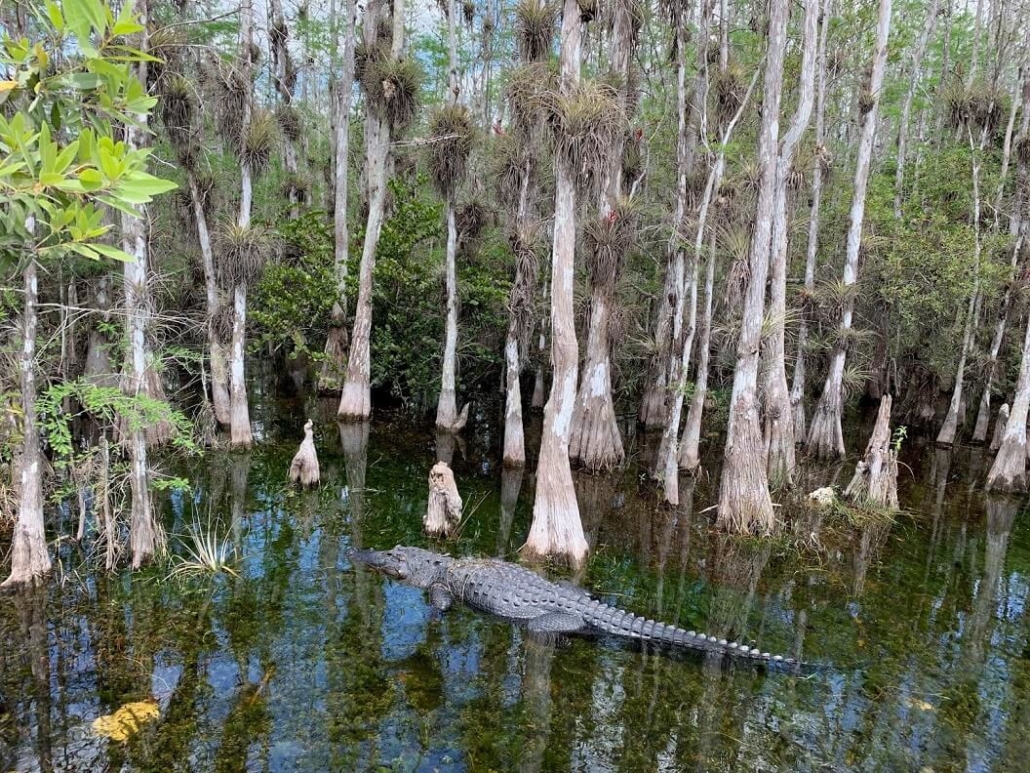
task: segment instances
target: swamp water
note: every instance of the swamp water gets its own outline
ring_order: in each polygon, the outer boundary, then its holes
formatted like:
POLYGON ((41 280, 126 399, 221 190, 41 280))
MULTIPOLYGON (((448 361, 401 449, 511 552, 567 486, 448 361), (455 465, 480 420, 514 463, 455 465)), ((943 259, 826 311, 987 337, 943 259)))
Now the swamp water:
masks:
MULTIPOLYGON (((579 581, 604 599, 657 619, 801 656, 823 666, 801 677, 605 640, 572 639, 551 647, 526 638, 516 626, 457 607, 444 616, 430 609, 423 593, 349 565, 345 548, 427 543, 420 533, 429 469, 439 452, 450 455, 469 518, 451 552, 514 558, 529 529, 533 475, 499 471, 495 437, 478 428, 465 447, 437 448, 434 437, 396 422, 341 429, 326 418, 315 426, 324 482, 316 492, 289 491, 284 476, 304 419, 297 409, 286 423, 266 428, 267 443, 249 454, 209 455, 188 469, 193 493, 173 495, 164 513, 172 553, 185 555, 182 537, 198 521, 239 557, 231 573, 167 579, 173 565, 112 577, 72 570, 80 558, 66 547, 54 582, 36 594, 0 597, 0 771, 682 771, 764 770, 1025 771, 1030 767, 1030 516, 1024 499, 986 498, 979 489, 988 461, 976 451, 909 447, 900 488, 907 513, 891 524, 848 527, 829 513, 796 515, 792 538, 763 542, 726 539, 710 529, 716 492, 710 480, 681 484, 684 504, 673 512, 659 507, 638 465, 614 479, 578 477, 578 496, 593 554, 579 581), (97 737, 90 724, 128 702, 155 700, 160 715, 123 743, 97 737)), ((806 473, 802 488, 846 483, 854 463, 806 473)))

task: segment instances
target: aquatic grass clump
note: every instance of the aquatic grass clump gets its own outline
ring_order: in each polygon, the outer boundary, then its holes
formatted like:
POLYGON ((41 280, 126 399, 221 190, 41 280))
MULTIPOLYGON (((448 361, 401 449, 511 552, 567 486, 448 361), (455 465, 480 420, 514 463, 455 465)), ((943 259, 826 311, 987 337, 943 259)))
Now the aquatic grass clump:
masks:
POLYGON ((235 547, 231 542, 218 538, 215 530, 210 524, 206 529, 196 519, 180 541, 187 555, 174 557, 172 561, 174 565, 168 578, 185 578, 202 575, 226 574, 236 578, 241 577, 236 567, 239 562, 235 547))
POLYGON ((476 132, 473 120, 467 106, 452 103, 437 110, 430 121, 430 134, 433 140, 429 148, 428 166, 431 178, 440 195, 446 198, 452 197, 466 175, 468 161, 472 150, 476 132))

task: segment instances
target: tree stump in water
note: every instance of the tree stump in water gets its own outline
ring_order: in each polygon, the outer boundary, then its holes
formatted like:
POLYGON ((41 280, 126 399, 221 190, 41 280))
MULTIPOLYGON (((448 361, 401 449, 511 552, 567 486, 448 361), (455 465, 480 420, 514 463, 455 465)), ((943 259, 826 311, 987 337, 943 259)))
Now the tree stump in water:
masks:
POLYGON ((429 496, 427 508, 423 521, 424 531, 431 536, 451 537, 454 533, 461 519, 462 509, 462 500, 459 494, 452 470, 445 462, 438 462, 431 470, 429 476, 429 496))
POLYGON ((998 416, 996 420, 995 429, 989 448, 990 452, 996 452, 1000 447, 1004 436, 1005 430, 1008 420, 1010 409, 1007 403, 1001 406, 998 416))
POLYGON ((897 483, 898 466, 897 453, 891 446, 890 419, 892 400, 891 395, 884 395, 881 401, 877 420, 863 459, 857 464, 855 473, 845 492, 845 496, 853 501, 866 503, 891 510, 898 510, 897 483))
POLYGON ((320 479, 319 464, 313 438, 313 423, 309 419, 304 426, 305 437, 292 461, 289 471, 289 480, 294 483, 299 483, 304 487, 310 487, 318 484, 320 479))

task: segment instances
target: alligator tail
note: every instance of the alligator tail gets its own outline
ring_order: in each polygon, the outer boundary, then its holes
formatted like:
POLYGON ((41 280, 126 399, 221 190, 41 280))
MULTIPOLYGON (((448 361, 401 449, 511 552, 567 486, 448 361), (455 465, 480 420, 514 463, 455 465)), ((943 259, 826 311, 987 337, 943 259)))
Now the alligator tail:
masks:
POLYGON ((723 639, 669 625, 636 615, 614 607, 603 607, 591 616, 590 624, 601 631, 614 635, 664 643, 674 646, 709 652, 718 652, 729 655, 777 665, 798 666, 796 659, 780 655, 776 655, 723 639))

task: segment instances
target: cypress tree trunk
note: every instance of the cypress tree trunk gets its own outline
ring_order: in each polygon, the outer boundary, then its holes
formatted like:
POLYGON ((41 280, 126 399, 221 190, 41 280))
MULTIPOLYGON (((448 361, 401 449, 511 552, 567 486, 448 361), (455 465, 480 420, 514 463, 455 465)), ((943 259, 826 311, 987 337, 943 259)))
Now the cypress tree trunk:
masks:
POLYGON ((785 335, 788 250, 788 229, 787 184, 795 150, 810 121, 813 104, 813 93, 819 0, 805 0, 804 38, 799 89, 799 101, 791 126, 780 144, 776 169, 770 258, 771 262, 769 307, 767 315, 773 329, 765 342, 764 363, 764 435, 767 457, 768 477, 775 485, 792 486, 795 463, 795 440, 793 419, 785 369, 785 335))
POLYGON ((335 84, 333 105, 334 115, 334 154, 335 160, 333 209, 334 213, 334 273, 337 296, 333 306, 331 321, 325 349, 326 358, 319 380, 319 390, 334 393, 340 391, 340 382, 346 365, 347 345, 346 319, 347 307, 346 297, 349 254, 348 192, 349 166, 349 131, 355 59, 356 0, 347 0, 342 66, 339 80, 335 84))
POLYGON ((230 422, 230 401, 228 383, 228 371, 223 348, 218 336, 215 320, 218 314, 219 302, 215 270, 214 253, 211 236, 208 225, 203 195, 195 172, 191 168, 187 172, 187 181, 198 239, 200 245, 205 282, 207 318, 207 333, 211 367, 211 378, 212 400, 216 421, 223 426, 228 426, 230 422))
MULTIPOLYGON (((879 105, 886 61, 891 16, 892 0, 880 0, 876 44, 870 80, 864 88, 863 100, 859 100, 866 110, 862 118, 847 239, 847 253, 843 276, 844 287, 850 288, 856 283, 866 195, 879 105)), ((842 390, 846 353, 846 337, 851 328, 854 308, 854 294, 849 292, 844 301, 837 344, 832 357, 829 372, 816 408, 806 445, 807 451, 818 458, 829 459, 843 456, 845 452, 841 422, 842 414, 842 390)))
MULTIPOLYGON (((441 388, 437 407, 436 425, 439 430, 458 432, 464 427, 468 413, 468 405, 459 416, 457 408, 456 386, 458 322, 458 297, 456 257, 458 235, 455 220, 455 199, 458 180, 452 180, 447 192, 445 206, 447 233, 446 256, 445 260, 446 294, 445 342, 442 365, 441 388)), ((456 9, 454 0, 448 2, 449 80, 452 106, 459 103, 460 85, 458 75, 456 9)))
MULTIPOLYGON (((573 306, 575 249, 576 243, 576 170, 570 168, 566 160, 558 159, 556 165, 556 190, 551 283, 551 313, 553 380, 550 396, 544 410, 544 422, 531 529, 522 553, 529 558, 550 556, 561 557, 574 567, 582 566, 586 558, 588 546, 584 535, 572 479, 569 457, 569 435, 576 394, 578 354, 573 306)), ((579 84, 581 49, 581 20, 577 0, 565 0, 561 27, 561 91, 567 95, 572 94, 579 84)))
POLYGON ((745 297, 731 399, 724 467, 721 478, 717 522, 719 528, 735 532, 770 532, 775 520, 769 492, 758 400, 758 377, 761 334, 765 303, 765 289, 769 265, 775 179, 778 154, 778 125, 781 100, 788 6, 787 0, 771 0, 762 115, 758 147, 758 161, 761 175, 749 261, 750 275, 745 297))
MULTIPOLYGON (((122 249, 134 259, 124 264, 124 294, 126 310, 126 336, 129 346, 128 358, 123 368, 121 388, 129 396, 147 395, 149 353, 147 343, 147 324, 150 316, 148 282, 149 233, 147 207, 137 204, 135 217, 124 213, 121 218, 122 249)), ((138 569, 155 555, 162 542, 160 529, 154 519, 149 493, 147 450, 147 428, 124 422, 123 437, 127 435, 130 466, 131 512, 130 519, 130 543, 133 569, 138 569)), ((128 125, 124 129, 125 143, 131 150, 145 145, 145 135, 139 127, 128 125)), ((134 9, 142 26, 148 24, 148 0, 135 0, 134 9)), ((147 63, 142 61, 135 68, 135 76, 144 86, 147 81, 147 63)), ((145 28, 137 45, 140 50, 146 52, 148 48, 145 28)), ((171 428, 165 423, 168 434, 171 428)))
MULTIPOLYGON (((825 115, 827 72, 827 44, 832 0, 824 0, 817 56, 817 71, 815 136, 816 150, 811 171, 812 186, 804 285, 806 299, 811 299, 814 293, 824 164, 826 153, 824 146, 825 140, 825 115)), ((808 329, 809 321, 808 308, 803 308, 800 317, 795 363, 790 397, 793 417, 795 443, 800 442, 806 435, 806 419, 804 401, 806 390, 806 350, 808 343, 808 329)))
MULTIPOLYGON (((954 389, 945 420, 937 437, 937 443, 950 446, 954 441, 960 420, 960 413, 964 416, 964 402, 963 398, 964 376, 967 359, 973 343, 982 299, 979 281, 982 246, 981 237, 980 162, 977 148, 971 147, 974 212, 974 284, 967 313, 960 357, 956 372, 954 389)), ((983 149, 987 133, 985 128, 979 150, 983 149)))
POLYGON ((1030 320, 1028 320, 1023 344, 1021 364, 1015 394, 1000 446, 986 481, 985 491, 1008 492, 1025 492, 1027 488, 1026 466, 1027 456, 1027 433, 1026 428, 1028 413, 1030 406, 1030 320))
MULTIPOLYGON (((371 416, 370 389, 370 338, 372 318, 372 286, 375 257, 384 216, 391 136, 389 121, 376 106, 366 103, 366 172, 368 181, 369 207, 359 274, 359 290, 355 312, 347 370, 337 416, 343 421, 365 421, 371 416)), ((370 49, 375 46, 380 16, 389 13, 389 7, 384 0, 375 0, 368 5, 365 13, 364 30, 365 43, 370 49)), ((403 0, 393 0, 394 28, 390 55, 396 60, 403 47, 403 0)))
MULTIPOLYGON (((603 266, 595 254, 593 258, 591 309, 588 329, 587 352, 572 421, 570 452, 572 459, 591 471, 603 470, 621 466, 625 455, 615 413, 611 382, 609 326, 611 310, 615 300, 615 288, 621 269, 621 261, 613 266, 603 266)), ((609 51, 609 69, 613 82, 620 84, 617 98, 621 113, 626 112, 631 50, 634 44, 633 15, 633 0, 622 0, 613 5, 612 36, 609 51)), ((621 128, 616 133, 600 192, 600 217, 602 222, 628 216, 628 212, 618 212, 618 206, 622 188, 622 160, 625 135, 621 128)))
POLYGON ((711 236, 709 255, 706 262, 703 309, 701 318, 700 337, 698 343, 698 362, 694 388, 679 449, 678 460, 678 468, 692 472, 696 471, 700 465, 699 444, 704 405, 706 399, 710 354, 710 343, 712 322, 716 237, 714 229, 711 236))
MULTIPOLYGON (((254 445, 250 426, 248 398, 245 380, 245 351, 247 288, 245 281, 237 281, 233 289, 233 310, 232 337, 229 362, 230 406, 230 445, 234 448, 248 448, 254 445)), ((251 126, 253 110, 253 64, 251 51, 253 47, 253 11, 252 0, 243 0, 241 7, 240 47, 243 81, 246 85, 240 127, 241 142, 246 142, 251 126)), ((252 166, 247 153, 242 151, 239 159, 241 170, 241 197, 237 223, 241 231, 249 229, 251 225, 253 191, 252 166)), ((213 361, 212 372, 216 368, 213 361)))
POLYGON ((32 255, 24 271, 24 300, 22 346, 19 362, 22 420, 22 445, 15 463, 18 497, 18 513, 12 537, 11 560, 11 573, 0 587, 14 587, 38 583, 51 569, 44 530, 42 483, 42 456, 40 448, 40 435, 36 415, 36 395, 35 364, 38 317, 38 276, 36 259, 32 255))

